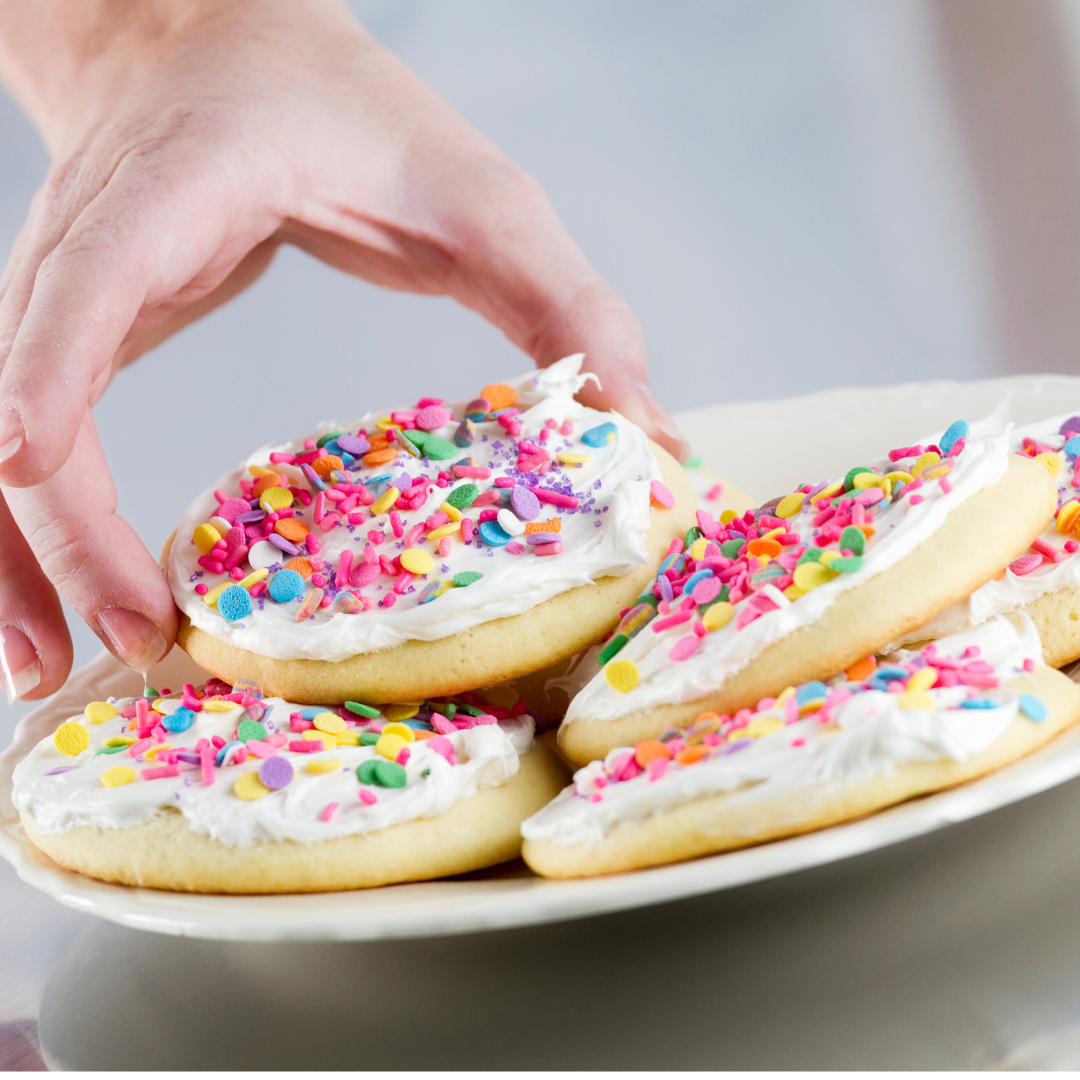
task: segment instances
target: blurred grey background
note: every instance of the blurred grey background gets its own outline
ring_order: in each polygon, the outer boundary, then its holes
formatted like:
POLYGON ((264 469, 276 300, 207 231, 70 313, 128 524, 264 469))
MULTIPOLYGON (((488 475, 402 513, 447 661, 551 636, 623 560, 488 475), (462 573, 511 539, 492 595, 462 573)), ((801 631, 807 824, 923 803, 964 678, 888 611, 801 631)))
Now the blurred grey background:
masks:
MULTIPOLYGON (((1080 27, 1074 4, 1047 0, 637 0, 353 0, 351 6, 368 28, 489 137, 541 181, 584 252, 633 306, 645 326, 656 395, 673 412, 712 403, 779 397, 832 387, 951 377, 970 379, 1017 370, 1072 370, 1080 311, 1080 187, 1075 116, 1080 95, 1073 63, 1080 27)), ((315 421, 434 394, 454 397, 528 366, 528 361, 480 318, 448 301, 382 292, 287 248, 253 289, 122 372, 95 410, 119 492, 119 509, 156 553, 193 494, 259 444, 305 432, 315 421)), ((11 100, 0 92, 0 250, 9 250, 48 162, 36 133, 11 100)), ((96 636, 72 618, 78 665, 99 648, 96 636)), ((27 706, 0 708, 0 742, 27 706)), ((738 461, 711 463, 738 481, 738 461)))

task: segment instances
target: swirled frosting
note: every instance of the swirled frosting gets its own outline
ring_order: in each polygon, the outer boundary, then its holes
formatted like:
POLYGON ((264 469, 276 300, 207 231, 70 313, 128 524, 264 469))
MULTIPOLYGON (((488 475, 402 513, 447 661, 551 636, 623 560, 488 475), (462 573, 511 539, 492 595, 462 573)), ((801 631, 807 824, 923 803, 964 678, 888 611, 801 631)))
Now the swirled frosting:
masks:
POLYGON ((599 843, 619 824, 634 822, 705 796, 728 793, 731 804, 762 801, 799 790, 835 790, 886 773, 905 763, 945 760, 963 762, 993 745, 1024 708, 1037 720, 1046 715, 1037 697, 1009 692, 1004 683, 1041 663, 1041 644, 1029 619, 1021 632, 1000 617, 976 629, 938 640, 918 652, 899 651, 858 681, 840 675, 826 684, 810 683, 759 703, 757 711, 743 710, 733 718, 705 714, 689 730, 671 729, 657 742, 617 749, 576 772, 573 784, 521 826, 525 838, 568 844, 599 843), (913 677, 937 684, 931 688, 897 691, 910 685, 913 677), (917 674, 927 668, 935 669, 927 677, 917 674))
MULTIPOLYGON (((633 666, 632 685, 614 685, 603 667, 571 701, 564 723, 612 720, 664 704, 694 701, 714 691, 772 644, 819 620, 840 595, 890 568, 934 534, 954 508, 1003 477, 1008 465, 1007 436, 997 435, 971 440, 943 463, 952 466, 947 473, 927 480, 924 472, 941 470, 917 465, 923 453, 888 457, 869 464, 882 479, 916 469, 919 483, 896 480, 887 496, 868 504, 863 520, 873 520, 862 556, 839 563, 846 569, 805 592, 789 583, 798 582, 797 564, 805 555, 828 549, 825 556, 840 555, 840 531, 831 522, 853 520, 852 512, 861 513, 855 498, 843 510, 844 497, 858 495, 856 488, 837 492, 838 478, 830 484, 808 485, 790 498, 802 500, 800 510, 782 520, 770 516, 776 507, 759 510, 753 524, 743 525, 746 536, 776 535, 776 560, 740 553, 737 559, 709 557, 708 548, 700 557, 662 565, 661 574, 671 570, 684 585, 706 568, 729 588, 740 588, 730 620, 710 630, 707 608, 703 617, 695 588, 661 604, 652 621, 639 625, 613 659, 633 666), (759 572, 766 577, 777 563, 777 584, 754 584, 759 572)), ((728 592, 709 593, 709 604, 725 601, 728 592)), ((661 581, 653 589, 655 603, 661 581)))
MULTIPOLYGON (((581 405, 572 397, 585 383, 579 354, 506 384, 516 392, 516 415, 506 428, 497 419, 477 420, 472 444, 453 446, 470 403, 460 401, 442 406, 450 419, 422 434, 436 441, 445 456, 437 460, 411 455, 399 439, 394 460, 367 466, 359 455, 323 480, 336 496, 381 496, 390 488, 414 494, 407 509, 392 501, 378 514, 354 498, 347 514, 314 484, 308 470, 285 459, 308 455, 318 440, 335 431, 377 436, 377 421, 389 427, 389 418, 372 412, 349 422, 325 422, 305 441, 263 447, 197 498, 183 515, 168 561, 168 575, 176 603, 196 627, 233 645, 271 658, 337 661, 414 640, 437 640, 489 621, 525 612, 547 599, 606 575, 622 575, 645 562, 651 485, 662 476, 643 432, 617 413, 601 413, 581 405), (286 511, 310 532, 296 553, 309 563, 303 594, 282 602, 275 600, 273 578, 293 554, 285 551, 263 582, 250 582, 249 610, 231 621, 201 595, 207 587, 233 584, 227 574, 208 570, 192 537, 219 512, 220 497, 243 498, 257 518, 260 503, 241 488, 266 470, 282 475, 298 497, 286 511), (471 484, 478 488, 479 503, 463 505, 471 540, 449 520, 450 536, 432 539, 433 519, 454 492, 471 484), (420 549, 432 567, 402 587, 401 566, 385 565, 405 556, 409 547, 420 549), (538 493, 541 512, 519 521, 512 498, 515 485, 538 493), (525 530, 535 530, 548 521, 562 550, 543 558, 525 530), (341 566, 345 553, 353 571, 365 562, 384 560, 381 575, 356 586, 341 566), (508 513, 512 536, 500 531, 484 535, 482 507, 508 513), (309 617, 296 615, 318 586, 321 592, 309 617)), ((245 543, 258 544, 269 524, 266 519, 245 523, 245 543)), ((245 575, 253 569, 246 560, 239 565, 245 575)))
MULTIPOLYGON (((75 755, 60 752, 53 738, 44 739, 15 767, 13 801, 17 809, 43 833, 59 833, 85 825, 109 829, 139 826, 171 808, 181 812, 193 831, 234 847, 261 841, 296 841, 302 843, 375 831, 396 824, 439 815, 461 799, 507 782, 519 771, 519 757, 531 747, 535 723, 528 714, 498 721, 488 714, 480 723, 443 724, 448 734, 409 742, 403 787, 387 787, 376 782, 360 783, 357 771, 366 761, 390 764, 374 745, 335 745, 313 753, 291 752, 289 743, 305 741, 296 729, 312 722, 290 717, 317 714, 320 710, 268 698, 252 707, 271 739, 282 734, 288 740, 277 748, 258 741, 265 758, 256 757, 250 743, 236 740, 237 727, 252 714, 240 703, 228 711, 198 711, 191 727, 180 733, 160 731, 161 742, 151 738, 131 744, 139 751, 133 759, 120 741, 133 739, 130 720, 121 714, 95 725, 82 713, 67 722, 86 732, 86 748, 75 755), (266 760, 286 761, 292 776, 281 788, 265 790, 255 799, 240 798, 235 783, 248 772, 257 777, 266 760), (198 760, 197 746, 216 737, 230 750, 220 765, 210 768, 210 784, 198 760), (108 787, 101 778, 117 767, 130 770, 130 782, 108 787), (181 752, 172 776, 154 776, 171 757, 169 750, 181 752), (242 744, 242 762, 234 760, 242 744)), ((346 738, 372 731, 377 732, 388 722, 383 714, 347 729, 346 738)), ((134 699, 121 699, 113 704, 130 712, 134 699)))

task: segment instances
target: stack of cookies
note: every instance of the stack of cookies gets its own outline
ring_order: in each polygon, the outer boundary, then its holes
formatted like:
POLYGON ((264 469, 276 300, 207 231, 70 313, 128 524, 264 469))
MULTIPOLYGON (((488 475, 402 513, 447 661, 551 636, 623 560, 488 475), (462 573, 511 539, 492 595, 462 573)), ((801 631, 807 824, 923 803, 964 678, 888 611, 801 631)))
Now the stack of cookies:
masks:
POLYGON ((355 888, 462 873, 523 855, 536 872, 555 878, 610 873, 727 850, 837 823, 983 774, 1033 750, 1080 718, 1080 689, 1054 668, 1080 656, 1080 551, 1070 536, 1080 520, 1074 485, 1080 418, 1059 418, 1025 431, 974 438, 964 423, 756 507, 693 464, 684 470, 620 415, 589 410, 573 399, 584 381, 580 355, 457 403, 425 398, 411 408, 324 425, 308 439, 261 449, 192 503, 162 557, 182 618, 179 644, 209 675, 204 685, 90 703, 17 766, 14 799, 31 840, 61 865, 113 882, 201 892, 291 892, 355 888))

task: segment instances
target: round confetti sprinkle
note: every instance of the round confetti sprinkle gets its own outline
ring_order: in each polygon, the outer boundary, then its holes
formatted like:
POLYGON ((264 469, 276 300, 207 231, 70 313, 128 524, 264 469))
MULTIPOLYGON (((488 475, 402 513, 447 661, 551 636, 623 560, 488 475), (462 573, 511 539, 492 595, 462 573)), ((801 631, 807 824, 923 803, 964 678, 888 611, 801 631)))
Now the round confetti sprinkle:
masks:
POLYGON ((496 521, 487 520, 479 524, 479 531, 482 541, 493 547, 501 547, 507 545, 512 538, 496 521))
POLYGON ((169 714, 164 716, 161 722, 163 729, 173 733, 180 733, 186 731, 194 724, 195 714, 192 709, 182 706, 175 709, 169 714))
POLYGON ((340 449, 356 457, 360 457, 367 453, 370 449, 370 443, 366 438, 356 435, 342 435, 337 437, 337 442, 340 449))
POLYGON ((630 660, 622 659, 616 659, 607 664, 604 669, 606 682, 616 691, 623 694, 628 693, 637 687, 639 683, 639 672, 636 664, 630 660))
POLYGON ((1043 560, 1043 555, 1036 553, 1031 553, 1022 556, 1010 563, 1008 569, 1014 574, 1018 576, 1023 576, 1031 572, 1040 566, 1043 560))
POLYGON ((434 569, 434 563, 432 557, 427 551, 420 548, 412 548, 403 551, 400 557, 401 566, 410 573, 421 575, 427 575, 434 569))
MULTIPOLYGON (((253 801, 269 793, 269 789, 260 781, 259 775, 255 772, 244 772, 235 782, 233 788, 235 795, 247 801, 253 801)), ((270 761, 285 761, 281 758, 270 758, 264 764, 270 761)))
POLYGON ((541 513, 541 505, 539 500, 533 492, 523 485, 516 485, 511 491, 511 507, 515 515, 522 521, 532 521, 541 513))
POLYGON ((251 613, 251 599, 246 589, 242 588, 238 585, 231 585, 218 596, 217 603, 218 610, 229 622, 237 622, 251 613))
POLYGON ((260 765, 257 776, 261 785, 270 790, 278 790, 288 785, 294 777, 294 770, 292 764, 283 756, 274 756, 263 760, 260 765))
POLYGON ((268 487, 259 497, 260 508, 268 513, 290 507, 293 502, 293 497, 288 488, 278 487, 268 487))
POLYGON ((460 510, 470 506, 479 494, 479 489, 477 485, 472 483, 465 483, 453 489, 446 498, 446 502, 451 506, 460 510))
POLYGON ((274 574, 269 583, 269 594, 275 600, 282 603, 294 600, 304 591, 304 578, 294 570, 283 569, 274 574))
MULTIPOLYGON (((415 740, 415 735, 413 729, 403 722, 393 722, 386 725, 383 730, 383 735, 395 735, 401 737, 407 742, 411 742, 415 740)), ((378 744, 376 748, 378 753, 378 744)))
POLYGON ((118 711, 114 706, 107 702, 101 701, 96 701, 88 704, 84 707, 84 714, 92 724, 98 724, 106 722, 118 715, 118 711))
POLYGON ((484 577, 482 573, 475 571, 464 571, 455 574, 451 580, 454 586, 461 588, 472 584, 484 577))
POLYGON ((405 768, 395 762, 387 760, 374 760, 374 775, 377 782, 382 786, 389 788, 401 788, 405 786, 407 781, 407 774, 405 768))
POLYGON ((943 454, 948 454, 957 440, 961 438, 967 438, 969 431, 969 424, 965 421, 961 420, 953 423, 946 430, 938 444, 943 454))
POLYGON ((710 606, 704 613, 703 622, 707 630, 716 630, 726 625, 734 615, 734 606, 726 601, 718 601, 710 606))
POLYGON ((655 480, 650 483, 650 491, 652 499, 665 508, 669 509, 675 506, 675 501, 674 497, 668 488, 661 481, 655 480))
POLYGON ((424 455, 433 460, 448 460, 452 458, 458 453, 458 449, 452 441, 436 438, 430 438, 425 442, 424 455))
POLYGON ((1046 720, 1048 713, 1047 707, 1040 698, 1032 694, 1021 694, 1019 700, 1020 711, 1031 720, 1040 722, 1046 720))
POLYGON ((452 418, 450 411, 441 406, 430 405, 424 408, 417 414, 415 422, 418 428, 426 432, 430 432, 448 423, 452 418))
MULTIPOLYGON (((515 389, 505 384, 490 384, 481 390, 481 399, 487 401, 489 413, 509 408, 515 405, 517 401, 517 393, 515 389)), ((473 408, 471 404, 467 413, 473 408)))
POLYGON ((307 763, 305 770, 310 773, 315 774, 323 774, 335 771, 341 768, 343 765, 342 759, 316 759, 307 763))
POLYGON ((510 536, 519 536, 525 534, 525 525, 510 509, 500 509, 498 512, 497 521, 500 528, 510 536))
POLYGON ((373 719, 380 715, 379 710, 369 705, 357 702, 346 701, 343 706, 352 713, 373 719))
POLYGON ((324 711, 315 716, 313 720, 314 727, 318 730, 327 733, 336 735, 345 731, 347 726, 344 720, 335 714, 328 711, 324 711))
POLYGON ((100 778, 102 785, 109 788, 122 786, 134 782, 136 778, 136 774, 134 769, 128 766, 117 766, 104 771, 100 778))
POLYGON ((259 540, 249 548, 247 559, 253 569, 269 569, 274 566, 282 563, 282 553, 279 548, 267 540, 259 540))
POLYGON ((89 733, 83 725, 74 721, 68 721, 60 726, 53 735, 53 745, 60 753, 70 756, 77 756, 87 749, 89 745, 89 733))
POLYGON ((407 745, 406 740, 399 735, 391 733, 389 734, 383 733, 375 744, 375 752, 390 761, 395 761, 401 751, 407 745))
POLYGON ((420 706, 416 703, 393 704, 385 706, 383 712, 388 721, 394 722, 407 720, 417 715, 420 706))
POLYGON ((238 724, 237 735, 238 739, 243 742, 250 740, 265 740, 267 732, 263 724, 250 719, 245 719, 238 724))

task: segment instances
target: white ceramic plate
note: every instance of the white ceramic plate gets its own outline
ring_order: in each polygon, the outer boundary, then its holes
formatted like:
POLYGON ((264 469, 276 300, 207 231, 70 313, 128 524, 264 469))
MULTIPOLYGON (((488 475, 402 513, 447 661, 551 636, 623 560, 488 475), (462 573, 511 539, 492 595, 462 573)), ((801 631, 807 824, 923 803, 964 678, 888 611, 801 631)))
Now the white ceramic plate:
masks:
MULTIPOLYGON (((898 806, 864 820, 749 849, 626 875, 566 882, 541 880, 520 863, 455 879, 333 894, 249 897, 196 896, 105 884, 62 869, 28 845, 11 802, 11 773, 17 760, 89 699, 134 694, 142 687, 138 677, 105 653, 72 676, 62 691, 22 720, 14 742, 0 758, 0 855, 12 863, 23 880, 71 907, 130 927, 177 935, 238 941, 371 940, 474 932, 557 921, 659 903, 744 884, 857 855, 988 812, 1080 776, 1080 728, 1073 729, 1028 758, 971 784, 898 806)), ((706 460, 752 493, 766 497, 796 484, 804 471, 826 473, 873 452, 884 442, 910 440, 964 416, 972 420, 991 411, 1004 392, 1011 394, 1015 419, 1021 423, 1080 406, 1080 378, 1044 377, 845 391, 786 401, 700 410, 679 419, 706 460), (769 429, 784 431, 784 443, 754 448, 769 429)), ((155 686, 205 678, 178 649, 150 675, 155 686)))

